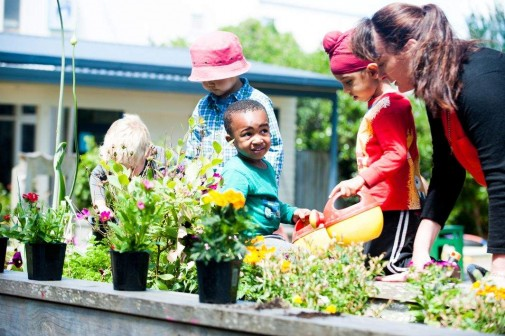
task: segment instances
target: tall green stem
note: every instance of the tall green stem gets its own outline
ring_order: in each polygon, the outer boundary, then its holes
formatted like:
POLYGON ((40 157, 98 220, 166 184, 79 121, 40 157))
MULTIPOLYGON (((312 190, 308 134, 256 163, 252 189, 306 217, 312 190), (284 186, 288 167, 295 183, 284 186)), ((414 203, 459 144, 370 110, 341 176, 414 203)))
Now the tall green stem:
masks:
POLYGON ((75 34, 71 41, 72 47, 72 90, 74 106, 74 116, 73 131, 74 147, 76 155, 75 158, 75 168, 73 174, 72 184, 70 189, 69 196, 71 198, 75 187, 79 162, 79 155, 77 134, 78 112, 78 108, 76 90, 75 62, 75 48, 77 41, 75 34))
POLYGON ((63 124, 63 99, 64 83, 65 71, 64 28, 60 4, 59 0, 55 0, 57 1, 60 24, 62 49, 60 79, 60 89, 57 116, 56 139, 56 144, 53 162, 54 176, 54 183, 52 205, 53 209, 56 209, 65 195, 65 186, 64 179, 61 167, 65 152, 66 144, 63 140, 62 130, 63 124))

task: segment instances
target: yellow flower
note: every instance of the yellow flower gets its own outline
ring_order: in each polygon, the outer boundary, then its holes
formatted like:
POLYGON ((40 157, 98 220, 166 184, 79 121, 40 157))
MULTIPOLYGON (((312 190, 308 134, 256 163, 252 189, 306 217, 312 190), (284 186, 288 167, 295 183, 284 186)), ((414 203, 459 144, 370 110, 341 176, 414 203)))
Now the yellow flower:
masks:
POLYGON ((264 236, 260 236, 262 235, 258 236, 257 236, 250 241, 250 245, 255 245, 257 243, 264 241, 264 236))
POLYGON ((281 271, 282 273, 286 273, 289 272, 289 271, 291 267, 291 262, 288 260, 284 260, 281 265, 281 271))
POLYGON ((272 253, 275 252, 275 247, 267 248, 264 244, 259 247, 257 246, 248 246, 246 247, 248 252, 244 258, 244 262, 255 265, 263 260, 264 260, 267 255, 272 253))
POLYGON ((245 204, 245 199, 244 195, 240 192, 236 191, 232 189, 227 189, 223 194, 224 197, 228 203, 228 204, 232 204, 235 209, 241 209, 245 204))
POLYGON ((244 257, 243 261, 246 263, 254 265, 261 261, 260 256, 258 253, 252 252, 253 253, 249 253, 244 257))
POLYGON ((229 204, 223 194, 217 191, 213 190, 211 190, 208 195, 211 197, 213 203, 218 206, 223 207, 229 204))
POLYGON ((299 295, 295 295, 294 297, 293 295, 292 301, 294 304, 298 304, 298 305, 302 303, 303 303, 303 298, 300 296, 299 295))
POLYGON ((498 300, 504 300, 505 298, 505 288, 501 287, 498 287, 494 285, 482 284, 478 281, 476 281, 472 286, 473 289, 476 290, 476 294, 480 296, 485 296, 492 295, 498 300))
POLYGON ((331 314, 335 314, 337 311, 336 306, 332 304, 328 306, 327 306, 325 310, 325 312, 331 314))

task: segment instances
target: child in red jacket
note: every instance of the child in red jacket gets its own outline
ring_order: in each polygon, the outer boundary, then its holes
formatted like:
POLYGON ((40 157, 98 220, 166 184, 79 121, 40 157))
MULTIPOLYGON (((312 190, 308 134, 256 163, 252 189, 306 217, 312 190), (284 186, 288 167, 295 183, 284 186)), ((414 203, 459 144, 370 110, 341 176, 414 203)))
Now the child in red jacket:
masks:
POLYGON ((368 110, 361 122, 357 136, 356 153, 358 172, 355 177, 338 183, 332 191, 330 197, 335 195, 346 197, 354 195, 361 189, 368 191, 381 205, 384 217, 384 229, 379 237, 365 244, 363 252, 373 257, 383 254, 388 261, 385 271, 387 275, 406 271, 407 265, 411 260, 413 243, 419 223, 419 212, 421 205, 422 180, 419 171, 419 155, 416 140, 416 131, 410 101, 398 92, 386 81, 381 78, 377 64, 357 58, 350 49, 351 30, 344 33, 334 32, 327 33, 323 42, 325 50, 329 54, 331 70, 335 77, 342 83, 344 92, 352 96, 354 100, 368 102, 368 110))

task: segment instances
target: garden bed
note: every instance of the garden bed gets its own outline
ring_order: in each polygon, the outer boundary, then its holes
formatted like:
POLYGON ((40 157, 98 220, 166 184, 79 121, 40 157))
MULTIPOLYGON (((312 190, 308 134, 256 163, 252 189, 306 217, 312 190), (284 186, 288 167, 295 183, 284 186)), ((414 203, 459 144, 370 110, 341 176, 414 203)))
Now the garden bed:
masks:
POLYGON ((333 315, 301 309, 288 309, 264 306, 260 307, 252 302, 240 302, 234 305, 219 305, 199 304, 198 295, 165 291, 148 290, 144 292, 126 292, 114 291, 111 284, 82 280, 64 279, 60 281, 34 281, 28 280, 25 273, 6 270, 0 277, 0 335, 23 335, 27 334, 48 335, 60 334, 71 335, 92 335, 96 334, 115 335, 148 335, 157 333, 170 334, 217 335, 255 334, 264 335, 368 335, 478 335, 478 333, 433 327, 421 324, 407 323, 411 319, 405 305, 398 300, 411 300, 415 295, 402 283, 393 284, 377 283, 379 292, 371 309, 376 305, 380 305, 390 299, 395 301, 381 312, 382 318, 376 318, 345 315, 333 315))

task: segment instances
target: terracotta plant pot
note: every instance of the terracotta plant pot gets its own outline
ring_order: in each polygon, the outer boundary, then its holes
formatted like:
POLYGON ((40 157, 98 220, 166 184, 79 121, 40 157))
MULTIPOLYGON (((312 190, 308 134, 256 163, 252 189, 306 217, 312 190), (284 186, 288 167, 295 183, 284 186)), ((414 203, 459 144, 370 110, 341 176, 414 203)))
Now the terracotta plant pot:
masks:
POLYGON ((149 265, 149 253, 142 251, 125 252, 121 253, 113 250, 110 251, 113 282, 113 289, 123 291, 145 291, 147 284, 147 277, 149 265))
POLYGON ((199 301, 203 303, 210 303, 221 304, 236 303, 240 271, 242 261, 240 260, 221 262, 211 261, 206 264, 202 261, 196 261, 199 293, 199 301))
POLYGON ((33 280, 51 281, 53 280, 60 281, 62 278, 66 247, 66 243, 39 243, 31 244, 29 243, 25 245, 26 255, 26 262, 28 275, 28 279, 33 280))

